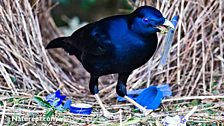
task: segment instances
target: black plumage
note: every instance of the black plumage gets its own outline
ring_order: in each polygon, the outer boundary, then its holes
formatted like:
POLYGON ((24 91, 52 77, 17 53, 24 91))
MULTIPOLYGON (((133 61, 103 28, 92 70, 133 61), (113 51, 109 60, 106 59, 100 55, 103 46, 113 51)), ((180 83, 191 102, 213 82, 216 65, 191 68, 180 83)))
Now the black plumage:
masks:
POLYGON ((117 84, 116 89, 117 94, 123 97, 126 96, 126 85, 127 79, 133 70, 141 66, 149 60, 153 55, 157 48, 157 32, 161 31, 161 26, 166 25, 172 27, 170 22, 165 19, 162 15, 160 11, 152 7, 148 6, 144 6, 139 8, 130 14, 126 15, 118 15, 105 18, 95 22, 89 24, 81 28, 74 32, 71 36, 65 37, 60 37, 53 40, 47 45, 46 49, 55 48, 62 48, 71 55, 75 55, 85 68, 91 75, 89 86, 90 92, 94 95, 98 93, 98 78, 103 75, 115 73, 119 75, 117 84))

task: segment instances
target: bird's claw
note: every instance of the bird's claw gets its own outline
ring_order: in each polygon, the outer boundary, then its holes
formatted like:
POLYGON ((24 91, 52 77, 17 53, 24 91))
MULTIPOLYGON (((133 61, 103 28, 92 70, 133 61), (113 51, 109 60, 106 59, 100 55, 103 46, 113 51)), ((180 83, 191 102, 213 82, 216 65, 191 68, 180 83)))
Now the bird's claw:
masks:
POLYGON ((109 119, 113 119, 114 118, 113 114, 106 110, 104 111, 103 112, 103 116, 109 119))
POLYGON ((109 119, 114 119, 119 118, 118 114, 121 112, 119 111, 115 113, 112 113, 106 110, 104 111, 103 112, 103 116, 109 119))
POLYGON ((111 118, 112 116, 112 114, 108 111, 104 111, 103 114, 103 116, 107 118, 111 118))

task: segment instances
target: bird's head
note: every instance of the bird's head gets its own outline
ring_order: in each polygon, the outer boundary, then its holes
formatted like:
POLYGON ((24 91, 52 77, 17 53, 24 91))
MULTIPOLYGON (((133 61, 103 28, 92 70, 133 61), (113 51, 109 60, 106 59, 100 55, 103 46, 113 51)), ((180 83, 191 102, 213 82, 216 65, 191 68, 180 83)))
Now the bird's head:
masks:
POLYGON ((143 6, 138 8, 128 16, 129 26, 130 29, 139 34, 147 35, 150 34, 158 32, 160 32, 169 31, 166 29, 170 28, 174 28, 174 25, 168 20, 164 18, 160 11, 155 8, 154 8, 150 6, 143 6))

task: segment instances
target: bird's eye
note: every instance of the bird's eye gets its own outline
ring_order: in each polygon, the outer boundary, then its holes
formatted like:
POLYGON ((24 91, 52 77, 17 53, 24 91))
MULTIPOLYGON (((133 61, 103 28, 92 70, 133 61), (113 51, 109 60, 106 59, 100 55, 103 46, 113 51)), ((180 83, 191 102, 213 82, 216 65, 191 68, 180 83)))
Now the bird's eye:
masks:
POLYGON ((149 21, 149 19, 148 18, 144 18, 142 19, 144 23, 148 23, 149 21))

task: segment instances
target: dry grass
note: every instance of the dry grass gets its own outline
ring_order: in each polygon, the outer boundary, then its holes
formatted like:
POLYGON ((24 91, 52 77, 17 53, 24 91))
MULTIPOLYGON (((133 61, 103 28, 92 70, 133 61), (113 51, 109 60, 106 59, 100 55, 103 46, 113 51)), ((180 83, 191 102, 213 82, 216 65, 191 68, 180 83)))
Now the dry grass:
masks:
MULTIPOLYGON (((134 89, 148 86, 152 84, 170 83, 174 94, 174 98, 164 100, 163 106, 160 110, 155 112, 153 117, 143 117, 137 113, 133 113, 129 104, 121 104, 113 105, 109 101, 115 97, 116 75, 103 77, 100 82, 101 93, 104 100, 109 105, 108 109, 120 110, 118 108, 124 108, 122 121, 125 122, 130 116, 137 120, 136 122, 141 123, 146 125, 155 124, 155 120, 159 120, 166 115, 185 114, 189 111, 196 102, 199 107, 196 113, 190 119, 196 123, 203 122, 217 122, 219 125, 224 119, 223 113, 224 109, 223 97, 224 91, 224 36, 224 26, 223 22, 224 18, 224 4, 222 0, 198 0, 194 1, 188 0, 167 0, 169 3, 148 0, 147 4, 152 4, 162 11, 164 15, 170 19, 175 15, 179 15, 180 19, 168 61, 163 70, 157 69, 160 58, 162 45, 158 50, 154 57, 146 64, 133 72, 128 81, 128 89, 134 89)), ((47 53, 44 47, 49 40, 60 35, 49 14, 51 3, 43 0, 32 1, 24 0, 0 0, 0 100, 3 104, 0 108, 1 121, 0 124, 12 123, 12 125, 18 123, 22 125, 29 125, 34 122, 11 122, 10 118, 14 116, 26 116, 31 114, 39 116, 43 115, 44 110, 32 102, 32 97, 37 94, 44 96, 49 93, 59 89, 66 95, 71 97, 75 100, 86 102, 94 105, 94 113, 90 116, 79 116, 68 113, 57 113, 55 118, 67 118, 62 122, 51 122, 50 125, 57 124, 73 125, 94 124, 96 123, 104 125, 115 124, 119 125, 119 120, 108 120, 101 117, 99 107, 91 97, 88 90, 88 75, 74 56, 69 56, 61 50, 54 50, 47 53), (16 101, 15 100, 26 98, 29 100, 16 101)), ((159 40, 161 44, 164 39, 164 35, 159 35, 159 40)), ((139 0, 144 5, 146 0, 139 0)))

